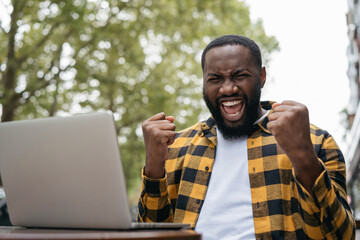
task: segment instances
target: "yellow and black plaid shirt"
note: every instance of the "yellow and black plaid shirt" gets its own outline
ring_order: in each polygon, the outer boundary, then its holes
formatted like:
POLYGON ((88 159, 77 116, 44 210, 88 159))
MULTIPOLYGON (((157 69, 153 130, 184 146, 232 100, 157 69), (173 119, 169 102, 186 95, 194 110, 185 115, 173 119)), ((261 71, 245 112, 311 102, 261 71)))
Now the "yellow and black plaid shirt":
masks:
MULTIPOLYGON (((316 181, 311 194, 307 191, 296 178, 291 162, 278 146, 276 140, 266 127, 268 121, 267 117, 254 126, 254 131, 248 138, 248 169, 250 182, 254 223, 256 239, 355 239, 355 227, 354 220, 347 202, 346 191, 345 162, 342 154, 334 140, 328 133, 310 124, 311 138, 320 163, 322 162, 325 170, 321 174, 316 181)), ((169 147, 169 156, 166 162, 166 177, 158 180, 148 178, 143 175, 143 182, 139 205, 139 213, 138 220, 145 222, 173 222, 190 223, 193 228, 196 223, 204 201, 215 158, 217 141, 215 123, 214 118, 210 118, 205 122, 199 123, 190 128, 177 133, 175 142, 169 147)), ((262 102, 262 107, 269 110, 270 102, 262 102)))

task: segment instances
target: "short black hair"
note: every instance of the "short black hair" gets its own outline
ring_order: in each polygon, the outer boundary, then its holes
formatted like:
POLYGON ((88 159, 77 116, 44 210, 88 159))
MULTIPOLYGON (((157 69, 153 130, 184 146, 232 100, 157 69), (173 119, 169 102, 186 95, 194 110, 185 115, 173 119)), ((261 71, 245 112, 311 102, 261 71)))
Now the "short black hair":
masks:
POLYGON ((262 64, 261 52, 259 46, 252 40, 244 36, 240 35, 224 35, 222 36, 217 38, 208 44, 204 50, 202 54, 201 63, 202 69, 204 72, 205 62, 205 57, 207 52, 211 49, 215 47, 219 47, 229 45, 241 45, 249 49, 255 61, 255 63, 261 70, 262 64))

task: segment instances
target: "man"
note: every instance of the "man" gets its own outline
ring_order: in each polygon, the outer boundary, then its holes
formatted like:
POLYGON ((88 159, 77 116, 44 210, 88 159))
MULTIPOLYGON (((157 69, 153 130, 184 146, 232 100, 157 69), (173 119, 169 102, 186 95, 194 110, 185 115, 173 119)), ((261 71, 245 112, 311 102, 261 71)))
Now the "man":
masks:
POLYGON ((146 161, 143 173, 143 182, 139 205, 139 221, 165 222, 177 222, 190 223, 195 230, 203 234, 203 239, 354 239, 355 235, 354 220, 346 199, 345 170, 344 158, 334 140, 327 132, 309 124, 308 109, 303 105, 293 101, 283 101, 282 103, 260 102, 261 89, 266 82, 266 71, 262 64, 260 50, 256 43, 246 37, 234 35, 226 35, 212 41, 205 49, 202 56, 203 82, 203 97, 213 117, 175 134, 174 118, 163 113, 156 114, 142 124, 146 151, 146 161))

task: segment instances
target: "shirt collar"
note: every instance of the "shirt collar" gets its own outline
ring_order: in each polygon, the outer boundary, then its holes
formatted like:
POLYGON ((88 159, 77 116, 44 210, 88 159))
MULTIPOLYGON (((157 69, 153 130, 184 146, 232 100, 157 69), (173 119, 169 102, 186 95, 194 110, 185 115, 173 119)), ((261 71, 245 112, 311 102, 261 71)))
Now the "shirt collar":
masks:
POLYGON ((258 122, 257 121, 257 126, 258 126, 260 130, 262 130, 267 133, 271 134, 267 127, 267 123, 269 122, 268 116, 273 112, 272 107, 272 105, 276 102, 274 101, 262 101, 261 103, 261 107, 266 110, 268 110, 268 111, 263 119, 258 122))
POLYGON ((216 124, 214 118, 211 116, 210 118, 203 122, 202 121, 201 128, 202 134, 207 138, 216 146, 217 144, 216 128, 216 124))

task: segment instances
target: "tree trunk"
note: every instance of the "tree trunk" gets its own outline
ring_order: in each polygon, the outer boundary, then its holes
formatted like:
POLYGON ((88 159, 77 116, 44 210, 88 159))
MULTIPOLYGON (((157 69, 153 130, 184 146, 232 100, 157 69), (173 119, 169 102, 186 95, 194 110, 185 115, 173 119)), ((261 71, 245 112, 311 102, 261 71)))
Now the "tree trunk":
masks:
POLYGON ((4 91, 3 100, 4 98, 1 120, 3 122, 7 121, 11 121, 14 119, 15 111, 19 104, 19 98, 13 94, 15 94, 16 70, 17 62, 15 54, 15 36, 18 30, 17 22, 18 18, 19 11, 20 11, 23 5, 23 1, 13 1, 13 11, 11 15, 10 29, 8 35, 8 43, 7 62, 3 77, 4 91))

